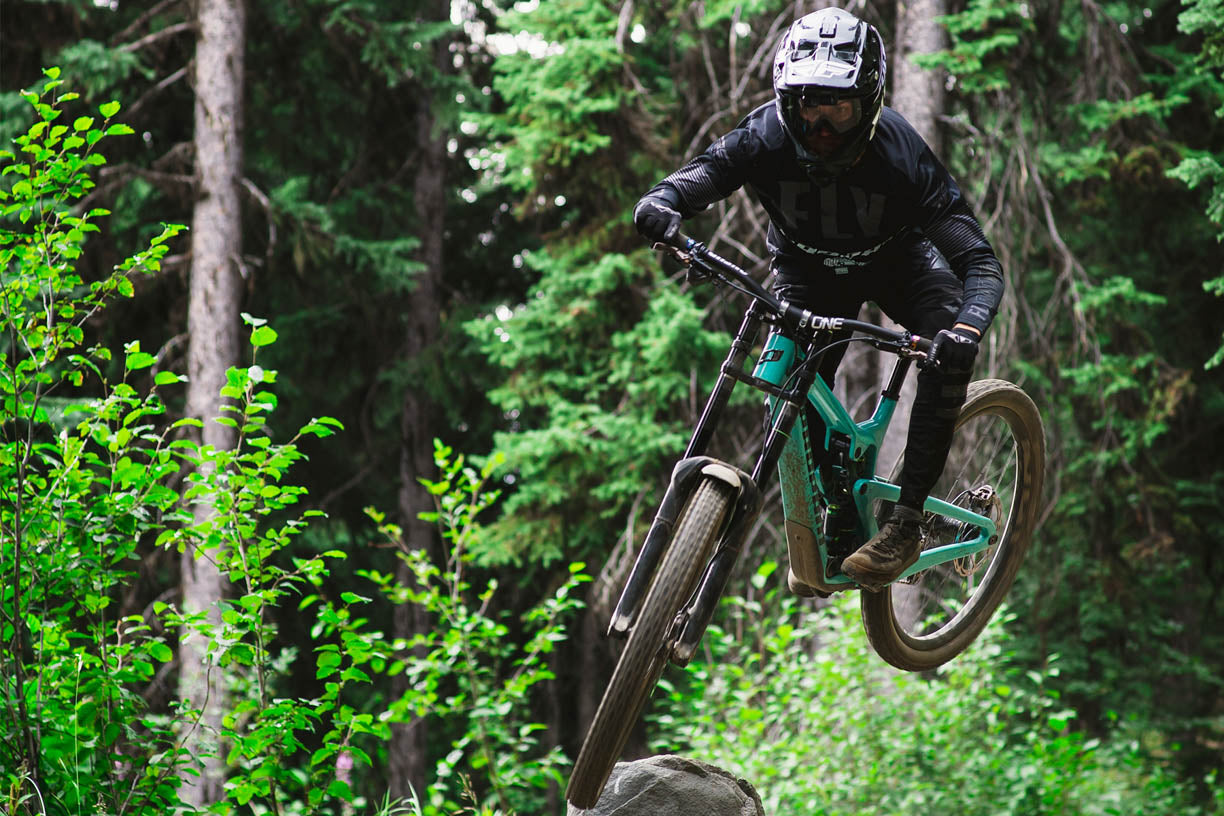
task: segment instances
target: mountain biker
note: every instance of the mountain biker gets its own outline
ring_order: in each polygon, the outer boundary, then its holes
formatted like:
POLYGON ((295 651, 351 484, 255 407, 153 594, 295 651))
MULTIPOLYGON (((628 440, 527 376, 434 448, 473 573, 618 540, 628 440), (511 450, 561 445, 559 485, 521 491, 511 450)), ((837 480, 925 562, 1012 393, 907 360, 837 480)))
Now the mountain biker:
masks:
MULTIPOLYGON (((827 8, 796 19, 779 44, 773 73, 774 100, 749 113, 738 126, 648 191, 633 210, 637 231, 652 241, 670 240, 682 221, 747 185, 771 218, 767 237, 775 291, 780 297, 823 315, 854 318, 865 301, 874 301, 893 319, 917 335, 933 338, 932 356, 939 363, 920 372, 906 445, 898 502, 877 535, 843 561, 842 571, 867 589, 878 591, 916 561, 921 547, 921 507, 943 469, 982 336, 994 318, 1004 289, 1001 265, 953 178, 910 124, 884 103, 886 59, 879 31, 842 9, 827 8)), ((830 385, 846 346, 840 343, 827 353, 819 373, 830 385)), ((812 594, 791 572, 791 589, 802 594, 812 594)), ((823 440, 824 434, 816 427, 812 439, 823 440)))

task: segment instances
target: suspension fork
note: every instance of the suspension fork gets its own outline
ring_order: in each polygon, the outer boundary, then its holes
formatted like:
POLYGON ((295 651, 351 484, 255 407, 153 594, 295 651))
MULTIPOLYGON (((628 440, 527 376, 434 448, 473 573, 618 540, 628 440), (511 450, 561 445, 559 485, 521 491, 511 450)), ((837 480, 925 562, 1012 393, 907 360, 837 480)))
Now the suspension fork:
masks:
POLYGON ((759 305, 754 301, 746 312, 720 370, 720 374, 708 399, 683 457, 674 469, 663 499, 628 577, 610 621, 607 634, 614 637, 625 637, 631 628, 639 605, 649 586, 662 555, 671 539, 675 524, 688 501, 705 465, 713 461, 703 455, 710 443, 737 380, 736 374, 740 374, 760 327, 762 317, 759 305))
POLYGON ((744 315, 742 323, 733 340, 727 357, 720 370, 720 374, 691 438, 683 458, 687 458, 704 454, 709 445, 725 407, 758 333, 762 319, 759 304, 754 300, 744 315))
POLYGON ((671 653, 671 660, 681 666, 687 665, 695 652, 701 637, 711 621, 750 528, 759 515, 762 504, 762 494, 755 482, 740 470, 740 491, 736 498, 731 518, 692 598, 675 622, 679 627, 671 653))
MULTIPOLYGON (((731 519, 693 597, 677 621, 679 628, 671 653, 671 660, 682 667, 690 661, 704 632, 708 626, 723 594, 748 532, 760 513, 764 480, 776 471, 778 461, 801 411, 800 403, 792 398, 783 400, 771 426, 764 446, 751 475, 743 474, 742 485, 731 519)), ((816 366, 810 365, 799 369, 797 387, 791 393, 803 399, 816 374, 816 366)))

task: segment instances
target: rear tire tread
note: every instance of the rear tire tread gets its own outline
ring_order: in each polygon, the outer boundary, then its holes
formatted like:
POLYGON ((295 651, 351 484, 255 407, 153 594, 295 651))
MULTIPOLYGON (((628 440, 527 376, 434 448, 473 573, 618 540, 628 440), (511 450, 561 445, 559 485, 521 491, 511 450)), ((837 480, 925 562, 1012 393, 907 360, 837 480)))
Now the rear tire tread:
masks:
POLYGON ((910 671, 930 671, 951 660, 967 648, 981 632, 1011 587, 1031 541, 1041 501, 1045 461, 1044 431, 1038 409, 1026 393, 1014 384, 998 379, 971 382, 957 425, 958 429, 970 419, 990 412, 1006 420, 1015 440, 1018 453, 1017 482, 1011 520, 1003 538, 997 545, 998 568, 974 593, 975 609, 937 642, 919 643, 904 634, 895 617, 890 587, 878 592, 862 592, 861 613, 868 640, 882 659, 900 669, 910 671))

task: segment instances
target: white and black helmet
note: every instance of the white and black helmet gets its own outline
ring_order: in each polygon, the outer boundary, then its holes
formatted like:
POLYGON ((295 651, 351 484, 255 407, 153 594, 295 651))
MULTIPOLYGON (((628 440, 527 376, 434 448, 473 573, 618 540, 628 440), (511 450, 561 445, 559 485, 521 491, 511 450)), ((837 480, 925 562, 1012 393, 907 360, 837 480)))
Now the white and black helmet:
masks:
POLYGON ((800 161, 811 174, 819 178, 831 178, 843 172, 857 160, 874 134, 882 110, 885 86, 886 61, 882 40, 878 30, 843 9, 827 8, 806 15, 793 23, 781 40, 775 58, 773 82, 778 114, 785 129, 795 145, 800 161), (817 155, 805 148, 805 132, 826 123, 844 137, 837 149, 825 155, 817 155), (837 120, 808 121, 799 115, 803 106, 836 105, 844 100, 852 103, 837 120))

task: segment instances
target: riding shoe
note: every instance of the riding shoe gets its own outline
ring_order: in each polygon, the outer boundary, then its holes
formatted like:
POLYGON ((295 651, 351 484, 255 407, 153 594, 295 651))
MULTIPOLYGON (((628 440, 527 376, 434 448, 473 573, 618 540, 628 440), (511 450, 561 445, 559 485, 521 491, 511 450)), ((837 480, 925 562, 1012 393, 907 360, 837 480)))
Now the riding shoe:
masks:
POLYGON ((909 567, 916 562, 921 551, 922 535, 921 529, 922 513, 912 508, 898 505, 878 533, 862 547, 843 561, 842 568, 843 572, 867 590, 877 591, 896 579, 909 567))

